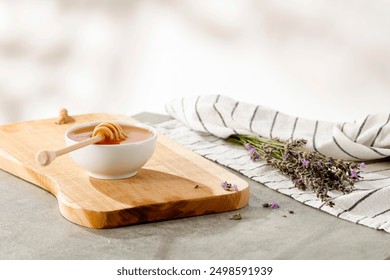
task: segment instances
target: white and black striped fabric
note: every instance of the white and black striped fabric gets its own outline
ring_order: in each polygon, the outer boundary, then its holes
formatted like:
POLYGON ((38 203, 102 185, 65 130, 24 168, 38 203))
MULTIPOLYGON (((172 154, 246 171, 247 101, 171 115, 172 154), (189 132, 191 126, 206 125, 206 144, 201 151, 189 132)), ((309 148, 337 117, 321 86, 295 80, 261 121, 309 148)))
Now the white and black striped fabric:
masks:
POLYGON ((238 133, 247 134, 253 134, 271 138, 277 137, 283 140, 302 138, 308 140, 308 148, 333 157, 357 161, 364 160, 364 161, 385 158, 390 156, 390 114, 377 114, 369 115, 359 121, 353 122, 335 123, 309 120, 287 115, 272 109, 258 105, 243 103, 221 95, 214 95, 210 96, 201 96, 178 99, 167 105, 166 110, 173 117, 181 121, 193 130, 205 132, 226 139, 229 135, 238 133))
POLYGON ((175 119, 158 125, 158 130, 171 138, 207 158, 239 172, 248 177, 265 185, 270 188, 289 196, 307 205, 314 207, 343 219, 374 228, 390 232, 390 162, 384 161, 374 161, 390 156, 390 114, 372 114, 359 121, 353 122, 335 123, 303 119, 287 115, 272 109, 257 105, 240 102, 221 95, 209 95, 177 99, 166 105, 166 110, 175 119), (329 207, 319 200, 312 191, 299 191, 290 180, 265 162, 252 162, 245 149, 228 144, 223 139, 235 133, 259 135, 270 138, 277 137, 283 140, 302 138, 308 140, 308 148, 333 157, 357 161, 367 161, 362 180, 355 184, 355 190, 349 194, 331 193, 335 207, 329 207))

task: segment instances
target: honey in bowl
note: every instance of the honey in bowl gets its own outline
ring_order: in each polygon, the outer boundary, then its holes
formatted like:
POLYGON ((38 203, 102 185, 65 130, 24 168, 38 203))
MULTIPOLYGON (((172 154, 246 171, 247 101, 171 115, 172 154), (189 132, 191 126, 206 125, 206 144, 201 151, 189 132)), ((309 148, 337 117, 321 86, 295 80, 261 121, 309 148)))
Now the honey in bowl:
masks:
MULTIPOLYGON (((97 145, 102 144, 120 144, 133 143, 143 141, 152 137, 153 133, 146 129, 139 127, 134 126, 120 125, 123 131, 127 138, 119 142, 101 141, 103 142, 96 143, 97 145)), ((68 137, 73 140, 79 142, 91 138, 95 127, 91 126, 89 127, 85 127, 77 129, 69 133, 68 137)))

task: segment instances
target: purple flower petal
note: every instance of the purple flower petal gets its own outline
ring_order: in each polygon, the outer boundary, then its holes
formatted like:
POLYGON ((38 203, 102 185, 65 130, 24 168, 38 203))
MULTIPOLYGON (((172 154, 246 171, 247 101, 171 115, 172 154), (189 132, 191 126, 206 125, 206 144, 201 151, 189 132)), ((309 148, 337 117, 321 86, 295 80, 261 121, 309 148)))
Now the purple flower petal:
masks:
POLYGON ((303 178, 295 178, 297 179, 293 179, 294 184, 295 183, 299 183, 303 182, 303 178))
POLYGON ((237 185, 231 185, 233 184, 226 182, 228 181, 225 181, 221 183, 221 187, 227 191, 238 191, 238 189, 237 185))
POLYGON ((228 185, 227 181, 225 181, 221 183, 221 187, 225 189, 229 186, 228 185))
POLYGON ((252 160, 254 161, 260 158, 260 155, 259 154, 254 147, 251 147, 249 150, 249 154, 252 160))
POLYGON ((249 150, 253 147, 248 143, 245 143, 244 145, 247 150, 249 150))
POLYGON ((304 167, 307 168, 309 167, 309 161, 305 159, 302 159, 301 161, 304 167))
POLYGON ((255 154, 254 152, 251 156, 251 159, 254 161, 260 158, 260 155, 259 154, 255 152, 255 154))
POLYGON ((270 205, 270 206, 272 209, 276 209, 280 207, 279 206, 276 202, 272 202, 270 205))
POLYGON ((358 179, 359 177, 358 173, 356 169, 351 169, 350 172, 349 177, 352 179, 358 179))

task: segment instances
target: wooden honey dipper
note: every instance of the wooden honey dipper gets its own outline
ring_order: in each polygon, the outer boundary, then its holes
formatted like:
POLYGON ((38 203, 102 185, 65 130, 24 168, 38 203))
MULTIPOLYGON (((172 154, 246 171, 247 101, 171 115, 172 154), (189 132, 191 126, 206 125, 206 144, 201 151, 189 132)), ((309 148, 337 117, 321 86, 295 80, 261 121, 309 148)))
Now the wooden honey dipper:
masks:
POLYGON ((45 166, 49 165, 56 157, 66 154, 73 151, 87 146, 93 144, 101 142, 108 143, 118 143, 126 139, 127 136, 119 125, 113 122, 103 122, 96 126, 93 131, 92 137, 88 139, 66 147, 56 150, 52 151, 48 150, 39 151, 36 156, 36 160, 40 165, 45 166))

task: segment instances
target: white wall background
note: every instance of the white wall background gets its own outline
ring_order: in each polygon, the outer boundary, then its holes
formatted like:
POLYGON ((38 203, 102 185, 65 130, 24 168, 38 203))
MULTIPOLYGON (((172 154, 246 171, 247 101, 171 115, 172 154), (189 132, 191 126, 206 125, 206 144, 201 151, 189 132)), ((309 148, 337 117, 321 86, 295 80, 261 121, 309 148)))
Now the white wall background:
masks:
POLYGON ((389 113, 390 87, 390 2, 382 0, 373 1, 355 0, 291 0, 287 1, 277 0, 258 1, 252 0, 211 0, 207 1, 183 0, 130 0, 0 0, 0 123, 4 123, 57 116, 59 109, 64 106, 73 114, 97 112, 117 113, 130 115, 145 111, 164 113, 164 105, 173 98, 201 94, 224 94, 240 100, 268 106, 290 114, 317 119, 336 120, 352 120, 374 112, 389 113))

